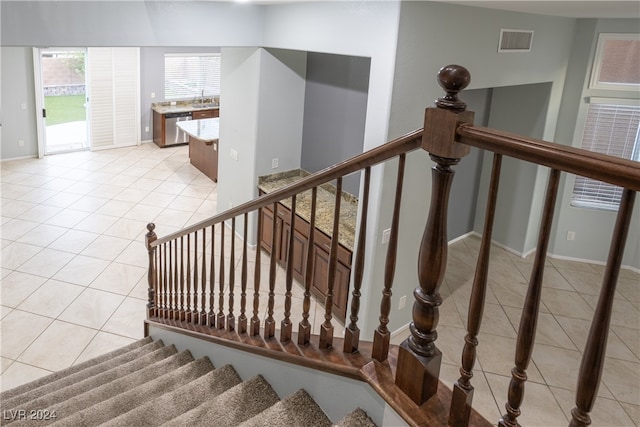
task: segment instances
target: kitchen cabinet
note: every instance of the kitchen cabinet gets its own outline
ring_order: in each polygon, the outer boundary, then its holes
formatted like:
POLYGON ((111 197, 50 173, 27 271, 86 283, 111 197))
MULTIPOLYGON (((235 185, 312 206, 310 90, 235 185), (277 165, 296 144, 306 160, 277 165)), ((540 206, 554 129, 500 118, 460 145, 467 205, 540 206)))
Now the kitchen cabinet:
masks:
MULTIPOLYGON (((153 111, 153 142, 161 148, 165 148, 166 122, 166 113, 158 112, 155 108, 153 111)), ((218 107, 213 109, 195 110, 191 111, 193 120, 199 119, 219 117, 219 111, 218 107)))
MULTIPOLYGON (((278 203, 275 215, 271 206, 263 208, 260 218, 261 226, 260 247, 274 256, 279 264, 286 268, 290 232, 293 232, 293 251, 292 270, 294 279, 304 286, 309 240, 309 222, 297 215, 292 226, 291 221, 291 210, 282 204, 278 203), (274 219, 276 223, 275 249, 272 247, 273 237, 273 223, 274 219)), ((321 304, 324 303, 328 290, 328 278, 331 238, 323 232, 317 228, 312 231, 314 239, 312 251, 311 291, 321 304)), ((338 248, 336 275, 333 292, 333 315, 339 320, 344 322, 346 315, 350 281, 352 257, 352 251, 340 244, 338 248)))
POLYGON ((189 154, 190 162, 198 169, 216 183, 218 179, 218 141, 211 143, 207 143, 199 139, 189 135, 189 154))

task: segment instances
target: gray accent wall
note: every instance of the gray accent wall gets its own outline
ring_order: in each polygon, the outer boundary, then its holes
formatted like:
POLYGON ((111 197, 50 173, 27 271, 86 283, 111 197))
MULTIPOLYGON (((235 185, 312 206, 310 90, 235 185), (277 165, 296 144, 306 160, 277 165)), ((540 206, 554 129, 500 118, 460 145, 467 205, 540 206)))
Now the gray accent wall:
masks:
MULTIPOLYGON (((363 152, 364 134, 369 78, 370 59, 350 56, 311 53, 307 54, 307 68, 305 96, 301 167, 310 172, 316 172, 348 159, 363 152)), ((345 191, 358 196, 360 179, 358 173, 345 178, 343 184, 345 191)))

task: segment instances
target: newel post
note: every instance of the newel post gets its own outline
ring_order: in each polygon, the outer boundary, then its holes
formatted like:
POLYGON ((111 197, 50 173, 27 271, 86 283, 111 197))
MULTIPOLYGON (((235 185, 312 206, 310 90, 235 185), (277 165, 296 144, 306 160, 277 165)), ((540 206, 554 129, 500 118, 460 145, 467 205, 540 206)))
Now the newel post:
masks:
POLYGON ((456 165, 469 152, 469 148, 455 141, 457 127, 462 123, 473 123, 473 112, 465 112, 466 104, 458 98, 458 93, 470 83, 470 74, 463 66, 449 65, 442 68, 438 73, 438 81, 447 94, 435 101, 436 108, 426 108, 422 147, 436 164, 432 169, 432 186, 431 199, 427 223, 421 242, 418 260, 418 275, 419 285, 414 291, 415 300, 412 313, 413 320, 410 326, 410 336, 399 346, 396 380, 396 385, 408 395, 416 404, 421 405, 437 392, 442 354, 435 345, 437 335, 436 328, 439 316, 438 308, 442 302, 439 292, 439 288, 444 278, 447 261, 447 222, 449 194, 454 174, 451 166, 456 165))
MULTIPOLYGON (((148 272, 148 292, 147 313, 147 319, 154 317, 157 313, 154 311, 156 310, 155 299, 156 280, 157 280, 155 259, 156 247, 152 247, 151 245, 157 238, 156 234, 154 231, 155 227, 155 223, 149 223, 147 227, 148 232, 145 236, 145 241, 148 252, 149 261, 148 272)), ((149 334, 145 325, 145 337, 149 334)))

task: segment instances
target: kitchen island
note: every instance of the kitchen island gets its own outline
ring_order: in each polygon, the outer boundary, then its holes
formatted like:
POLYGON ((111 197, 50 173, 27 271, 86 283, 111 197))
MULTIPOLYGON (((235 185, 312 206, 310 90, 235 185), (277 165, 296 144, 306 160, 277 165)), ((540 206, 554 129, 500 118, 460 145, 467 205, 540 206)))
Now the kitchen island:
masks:
POLYGON ((193 120, 180 122, 176 125, 185 132, 189 137, 189 157, 191 163, 213 181, 217 183, 218 175, 218 158, 219 118, 206 118, 208 119, 193 120))

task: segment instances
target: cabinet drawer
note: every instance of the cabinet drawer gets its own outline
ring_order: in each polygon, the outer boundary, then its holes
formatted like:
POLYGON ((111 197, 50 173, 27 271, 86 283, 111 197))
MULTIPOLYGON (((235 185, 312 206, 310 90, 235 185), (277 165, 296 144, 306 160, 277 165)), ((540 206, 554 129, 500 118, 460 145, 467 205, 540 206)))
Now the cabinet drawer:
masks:
POLYGON ((219 110, 217 109, 212 109, 208 110, 203 110, 193 111, 192 114, 192 119, 196 120, 197 119, 214 118, 218 117, 218 114, 219 110))

